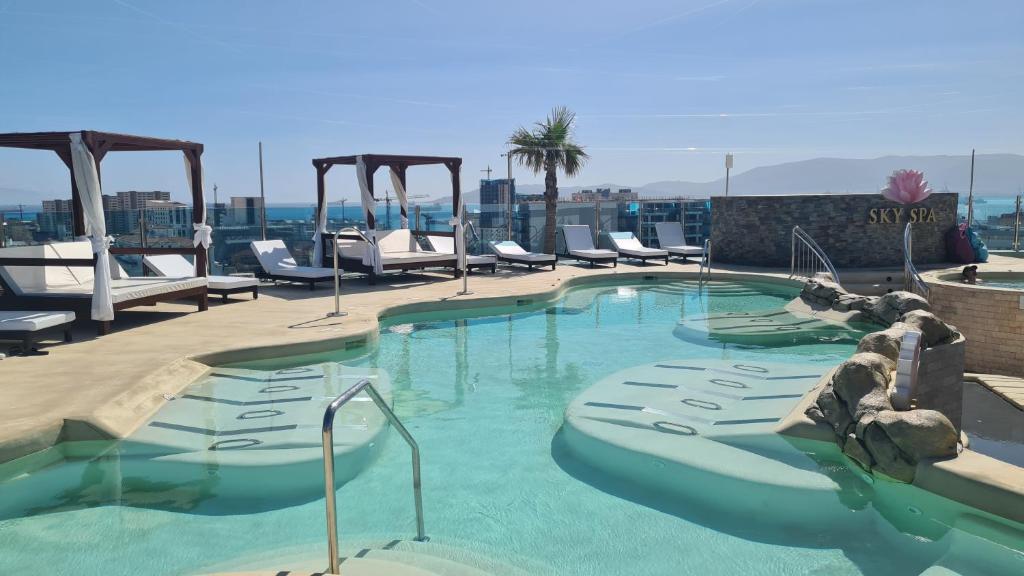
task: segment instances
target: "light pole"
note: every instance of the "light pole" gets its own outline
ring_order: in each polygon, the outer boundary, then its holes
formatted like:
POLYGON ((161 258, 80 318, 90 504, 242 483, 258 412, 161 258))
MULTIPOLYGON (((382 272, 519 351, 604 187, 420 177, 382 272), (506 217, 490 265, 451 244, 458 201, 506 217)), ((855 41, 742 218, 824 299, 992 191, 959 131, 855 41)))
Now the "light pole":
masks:
POLYGON ((725 157, 726 176, 725 183, 725 195, 727 198, 729 190, 729 181, 730 171, 733 166, 733 156, 731 153, 727 153, 725 157))

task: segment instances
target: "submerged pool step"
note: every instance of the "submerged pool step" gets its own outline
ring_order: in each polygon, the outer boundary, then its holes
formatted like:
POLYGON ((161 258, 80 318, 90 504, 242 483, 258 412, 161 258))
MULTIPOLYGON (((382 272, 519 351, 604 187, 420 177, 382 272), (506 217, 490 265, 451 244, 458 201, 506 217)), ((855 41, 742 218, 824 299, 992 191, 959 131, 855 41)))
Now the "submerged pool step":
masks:
MULTIPOLYGON (((542 571, 540 566, 528 571, 529 559, 517 560, 516 567, 464 547, 431 541, 419 542, 406 540, 372 541, 347 539, 342 542, 340 571, 346 576, 358 575, 373 576, 527 576, 542 571)), ((324 545, 303 545, 283 549, 267 550, 235 560, 209 566, 201 573, 211 576, 278 576, 284 572, 291 576, 315 576, 324 573, 326 562, 324 545)), ((437 540, 446 540, 442 535, 437 540)))

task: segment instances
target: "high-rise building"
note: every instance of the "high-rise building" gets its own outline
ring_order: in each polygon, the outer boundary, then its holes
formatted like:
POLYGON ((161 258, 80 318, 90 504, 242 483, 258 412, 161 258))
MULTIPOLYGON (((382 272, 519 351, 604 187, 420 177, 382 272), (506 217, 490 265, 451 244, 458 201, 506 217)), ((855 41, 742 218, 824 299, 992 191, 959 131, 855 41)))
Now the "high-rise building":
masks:
POLYGON ((42 200, 42 212, 47 213, 58 213, 65 212, 69 213, 73 211, 73 207, 72 200, 68 199, 56 199, 52 200, 42 200))
POLYGON ((515 180, 501 179, 481 179, 480 184, 480 217, 479 226, 481 230, 503 228, 507 227, 507 220, 510 205, 516 202, 515 180))
POLYGON ((263 201, 261 197, 231 197, 227 216, 228 224, 246 226, 259 224, 262 217, 263 201))
POLYGON ((146 207, 146 203, 151 200, 164 201, 170 201, 170 193, 166 191, 119 191, 117 194, 117 206, 113 209, 124 210, 135 210, 146 207))
POLYGON ((610 188, 598 188, 595 190, 584 189, 577 192, 573 193, 571 197, 573 202, 593 202, 597 201, 608 202, 623 202, 634 201, 638 199, 638 194, 633 192, 630 188, 620 188, 616 193, 612 193, 610 188))

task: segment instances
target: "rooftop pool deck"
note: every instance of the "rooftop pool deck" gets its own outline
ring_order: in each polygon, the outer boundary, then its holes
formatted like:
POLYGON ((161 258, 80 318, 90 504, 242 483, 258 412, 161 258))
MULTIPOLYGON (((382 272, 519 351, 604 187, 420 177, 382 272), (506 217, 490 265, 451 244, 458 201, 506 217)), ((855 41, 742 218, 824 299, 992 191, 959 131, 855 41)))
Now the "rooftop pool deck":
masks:
MULTIPOLYGON (((0 462, 12 460, 70 440, 112 440, 147 434, 144 424, 177 408, 167 400, 233 370, 260 369, 291 370, 286 366, 312 362, 341 353, 360 355, 363 348, 374 349, 399 315, 404 322, 462 310, 461 314, 493 314, 496 308, 541 308, 574 287, 672 282, 692 283, 697 273, 696 263, 643 266, 624 264, 616 268, 593 268, 565 263, 554 271, 501 270, 498 274, 472 274, 469 279, 470 295, 457 296, 463 281, 435 274, 407 274, 369 287, 361 276, 343 282, 341 306, 347 315, 337 319, 325 316, 333 309, 333 291, 326 287, 311 293, 303 287, 267 287, 259 300, 240 299, 227 304, 213 304, 208 312, 194 313, 192 306, 161 305, 146 312, 120 312, 112 334, 97 339, 86 326, 76 332, 81 341, 49 347, 50 356, 5 358, 0 364, 5 383, 0 389, 0 399, 8 416, 0 425, 0 462)), ((737 329, 747 332, 770 329, 784 335, 768 347, 799 345, 825 337, 840 346, 851 347, 857 338, 823 322, 795 328, 773 316, 749 327, 734 315, 709 314, 692 316, 693 321, 675 326, 675 337, 681 344, 708 338, 719 343, 724 354, 727 346, 758 344, 734 340, 737 329), (701 326, 709 333, 700 337, 701 326)), ((565 416, 635 429, 630 416, 606 421, 608 409, 625 410, 631 397, 607 402, 628 381, 627 391, 649 389, 660 398, 668 383, 637 388, 633 382, 657 382, 657 374, 647 372, 613 377, 598 400, 581 396, 587 410, 599 409, 592 415, 571 406, 565 416)), ((779 286, 779 293, 795 293, 800 283, 788 279, 788 270, 714 267, 714 280, 733 280, 779 286)), ((892 519, 905 516, 906 495, 899 490, 890 494, 878 485, 876 507, 903 532, 939 537, 917 527, 921 518, 892 519)), ((731 435, 721 422, 712 422, 724 431, 722 445, 737 445, 754 454, 790 453, 792 448, 767 442, 776 436, 766 427, 763 440, 756 434, 731 435)), ((959 544, 946 537, 935 549, 949 547, 948 563, 940 559, 932 568, 946 567, 961 574, 955 564, 982 551, 975 543, 959 544)), ((730 388, 708 401, 696 401, 686 408, 700 424, 703 412, 736 401, 730 388)), ((743 285, 719 287, 717 298, 726 300, 751 298, 743 285)), ((797 383, 791 392, 770 401, 780 402, 776 417, 784 415, 788 404, 810 385, 797 383)), ((561 450, 567 454, 583 444, 571 432, 590 428, 568 427, 561 450)), ((949 533, 966 540, 992 529, 971 526, 949 533)), ((297 549, 291 568, 306 569, 310 551, 297 549)), ((434 559, 421 563, 402 557, 401 545, 396 553, 399 565, 429 568, 434 559)), ((835 488, 826 479, 825 484, 811 486, 830 502, 835 488)), ((927 567, 933 552, 922 553, 923 546, 915 546, 921 567, 927 567)), ((778 365, 779 379, 811 377, 802 373, 788 376, 787 367, 778 365)), ((654 418, 679 417, 678 409, 667 407, 654 418)), ((822 483, 822 478, 793 479, 792 486, 806 489, 801 482, 822 483)), ((934 517, 944 523, 960 513, 952 510, 934 517)), ((1024 562, 1024 556, 1011 555, 1004 567, 1024 562)), ((866 574, 881 567, 855 561, 866 574)), ((251 567, 227 562, 224 572, 251 567)), ((373 550, 382 562, 387 563, 387 549, 373 550)), ((728 365, 699 368, 710 372, 730 369, 728 365)), ((440 566, 437 573, 460 573, 452 567, 440 566)), ((747 422, 741 409, 733 420, 747 422)), ((679 431, 673 428, 665 438, 671 440, 679 431)), ((1024 273, 1024 263, 1009 262, 1024 273)), ((61 449, 47 452, 59 460, 61 449)), ((576 476, 589 477, 590 472, 574 471, 576 476)), ((611 477, 621 477, 621 471, 610 470, 611 477)), ((1008 264, 999 260, 994 265, 1005 269, 1008 264)), ((491 573, 510 573, 499 567, 491 573)), ((661 400, 646 400, 651 407, 661 400)), ((244 378, 244 372, 227 376, 244 378)))

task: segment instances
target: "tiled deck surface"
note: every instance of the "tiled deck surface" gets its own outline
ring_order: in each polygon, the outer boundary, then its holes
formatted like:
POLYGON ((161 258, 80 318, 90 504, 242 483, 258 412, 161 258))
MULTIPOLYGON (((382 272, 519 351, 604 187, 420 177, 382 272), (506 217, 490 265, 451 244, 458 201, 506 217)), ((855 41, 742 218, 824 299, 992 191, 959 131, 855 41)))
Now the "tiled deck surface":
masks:
MULTIPOLYGON (((405 275, 370 286, 359 276, 343 282, 342 309, 349 314, 341 318, 326 318, 326 313, 333 310, 333 290, 326 286, 311 293, 305 286, 265 287, 256 301, 243 294, 227 305, 212 299, 209 311, 197 314, 193 305, 164 304, 120 312, 110 335, 97 338, 91 325, 77 328, 73 344, 48 346, 49 356, 11 357, 0 361, 0 402, 5 417, 0 421, 0 463, 51 446, 61 440, 118 437, 127 435, 164 402, 163 394, 175 394, 204 373, 208 365, 190 359, 205 355, 203 362, 214 363, 295 353, 335 349, 341 340, 361 334, 375 335, 378 316, 386 309, 417 303, 451 308, 485 304, 488 299, 522 295, 540 295, 557 291, 572 279, 583 277, 623 278, 667 274, 696 274, 697 263, 637 266, 620 262, 617 268, 591 268, 563 261, 556 270, 526 272, 524 268, 501 268, 496 275, 473 273, 468 280, 472 296, 456 296, 463 282, 438 274, 405 275)), ((787 277, 782 271, 734 267, 730 270, 787 277)))
POLYGON ((1005 376, 993 374, 965 374, 965 379, 976 381, 995 393, 1020 410, 1024 410, 1024 379, 1010 376, 1005 376))

